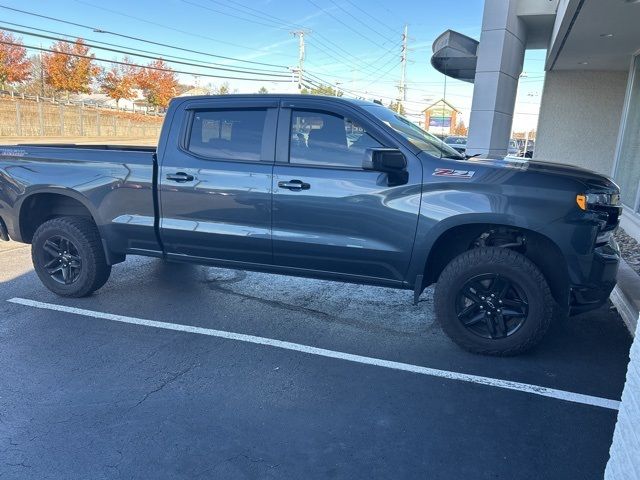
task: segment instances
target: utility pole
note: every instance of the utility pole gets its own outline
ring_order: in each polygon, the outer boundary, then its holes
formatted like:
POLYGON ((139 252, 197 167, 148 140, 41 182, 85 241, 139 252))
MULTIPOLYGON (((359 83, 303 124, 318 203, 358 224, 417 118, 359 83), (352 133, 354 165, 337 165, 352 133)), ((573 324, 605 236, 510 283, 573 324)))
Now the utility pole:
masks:
POLYGON ((301 91, 303 87, 304 66, 305 52, 305 43, 304 39, 305 31, 303 30, 298 30, 291 33, 299 39, 298 46, 298 65, 297 69, 298 75, 298 90, 301 91))
POLYGON ((408 36, 408 25, 405 24, 403 33, 402 37, 401 58, 401 77, 399 87, 399 97, 396 109, 399 114, 402 104, 402 102, 406 101, 406 74, 407 56, 408 48, 407 50, 408 36))

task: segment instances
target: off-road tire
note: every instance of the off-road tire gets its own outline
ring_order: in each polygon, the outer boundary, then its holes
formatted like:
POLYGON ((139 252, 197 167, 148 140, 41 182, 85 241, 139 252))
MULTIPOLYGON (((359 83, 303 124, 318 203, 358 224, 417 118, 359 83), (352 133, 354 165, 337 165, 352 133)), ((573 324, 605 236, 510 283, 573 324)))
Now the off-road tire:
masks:
POLYGON ((91 219, 83 217, 66 216, 52 219, 39 226, 32 239, 32 259, 35 270, 42 283, 52 292, 64 297, 83 297, 89 295, 103 286, 107 281, 111 272, 111 266, 107 264, 99 232, 95 224, 91 219), (62 237, 68 239, 72 244, 81 260, 79 272, 72 283, 64 284, 55 280, 45 267, 52 255, 47 256, 44 247, 47 240, 62 237))
POLYGON ((509 249, 494 247, 484 247, 467 251, 453 259, 445 268, 440 276, 435 289, 434 299, 436 318, 449 338, 463 348, 473 353, 498 356, 512 356, 525 352, 538 344, 548 330, 553 314, 555 303, 545 278, 539 269, 525 256, 509 249), (526 295, 528 302, 528 314, 518 330, 509 336, 502 338, 485 338, 477 335, 471 331, 459 320, 456 308, 457 296, 467 281, 483 274, 496 274, 506 278, 518 285, 526 295))

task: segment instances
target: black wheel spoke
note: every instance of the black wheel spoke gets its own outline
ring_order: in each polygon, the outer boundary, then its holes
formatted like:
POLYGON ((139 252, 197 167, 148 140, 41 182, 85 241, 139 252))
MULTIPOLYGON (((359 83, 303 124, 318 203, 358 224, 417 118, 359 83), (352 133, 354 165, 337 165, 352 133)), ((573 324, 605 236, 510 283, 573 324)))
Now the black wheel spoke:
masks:
POLYGON ((66 272, 66 276, 65 283, 72 283, 74 280, 74 278, 72 274, 72 270, 70 265, 68 263, 64 268, 64 269, 66 272))
POLYGON ((475 292, 479 292, 478 291, 473 285, 469 285, 464 288, 462 293, 465 296, 475 303, 481 303, 480 296, 475 292))
POLYGON ((463 321, 464 326, 469 327, 477 324, 483 321, 485 316, 485 312, 480 312, 475 315, 465 322, 463 321))
POLYGON ((48 275, 53 275, 61 271, 63 267, 62 266, 61 264, 57 265, 57 266, 47 269, 47 272, 50 274, 48 275))
POLYGON ((43 247, 46 252, 55 257, 57 257, 60 255, 61 251, 58 245, 57 245, 51 240, 47 240, 44 245, 43 247))
POLYGON ((484 319, 488 332, 489 335, 491 339, 497 338, 497 330, 495 322, 495 318, 489 315, 484 315, 484 319))
POLYGON ((60 263, 60 259, 57 257, 55 258, 54 258, 45 264, 44 267, 45 269, 49 269, 55 265, 59 264, 60 263))
POLYGON ((522 300, 518 299, 503 299, 502 301, 505 308, 515 309, 518 310, 522 310, 528 307, 528 304, 522 300))
POLYGON ((497 276, 492 280, 491 292, 495 297, 499 299, 503 299, 508 292, 511 286, 511 282, 510 282, 505 278, 499 275, 495 275, 497 276))
POLYGON ((474 302, 468 306, 461 312, 458 315, 458 319, 459 319, 464 321, 468 316, 477 311, 479 307, 478 303, 474 302))
POLYGON ((503 310, 502 308, 502 315, 507 317, 518 318, 523 317, 526 315, 524 311, 520 311, 515 309, 504 308, 503 310))
POLYGON ((507 327, 505 319, 502 313, 498 313, 495 317, 495 321, 496 331, 499 338, 503 338, 508 335, 507 334, 507 327))

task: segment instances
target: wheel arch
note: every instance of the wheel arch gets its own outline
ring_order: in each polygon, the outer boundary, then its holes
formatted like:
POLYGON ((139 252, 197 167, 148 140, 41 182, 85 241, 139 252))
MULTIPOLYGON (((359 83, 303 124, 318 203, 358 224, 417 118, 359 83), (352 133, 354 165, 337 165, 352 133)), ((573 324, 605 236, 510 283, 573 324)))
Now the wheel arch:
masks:
POLYGON ((105 236, 102 230, 102 220, 97 210, 90 200, 78 192, 70 189, 52 187, 36 190, 30 192, 22 198, 17 207, 18 228, 21 242, 31 243, 33 235, 38 227, 50 219, 63 216, 78 216, 90 218, 95 224, 100 234, 105 255, 109 266, 124 260, 124 256, 110 251, 105 241, 105 236))
POLYGON ((541 271, 548 283, 553 297, 561 308, 568 309, 569 297, 569 276, 567 262, 560 248, 551 238, 532 229, 530 225, 525 225, 505 216, 487 215, 474 215, 473 218, 457 218, 456 221, 442 222, 435 227, 435 231, 430 236, 432 240, 428 244, 423 244, 425 254, 422 269, 417 273, 423 275, 423 286, 429 285, 437 281, 442 271, 451 260, 465 251, 475 248, 474 241, 484 233, 493 230, 504 229, 508 231, 521 233, 524 238, 524 246, 520 252, 535 264, 541 271))
POLYGON ((90 216, 100 229, 100 223, 95 209, 87 198, 74 190, 53 187, 32 191, 23 197, 17 206, 19 231, 23 242, 30 243, 34 233, 38 226, 49 219, 59 216, 69 215, 90 216))

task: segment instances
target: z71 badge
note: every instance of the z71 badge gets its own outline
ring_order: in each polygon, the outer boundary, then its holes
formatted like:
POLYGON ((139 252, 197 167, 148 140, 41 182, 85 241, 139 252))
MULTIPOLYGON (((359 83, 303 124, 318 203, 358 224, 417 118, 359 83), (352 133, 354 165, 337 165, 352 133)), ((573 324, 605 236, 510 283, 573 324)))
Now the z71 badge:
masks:
POLYGON ((436 168, 431 176, 444 176, 460 178, 470 178, 474 175, 475 171, 467 170, 459 170, 444 168, 436 168))

